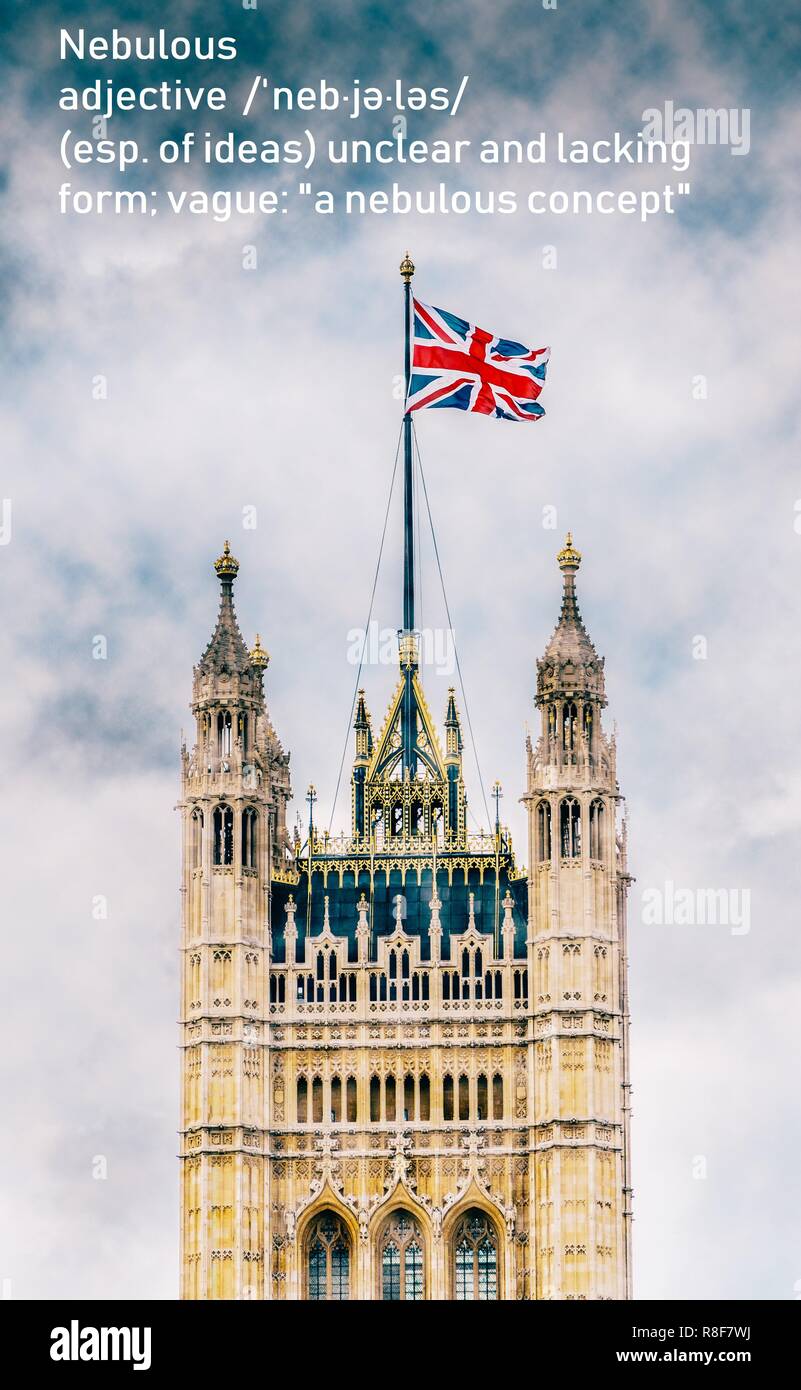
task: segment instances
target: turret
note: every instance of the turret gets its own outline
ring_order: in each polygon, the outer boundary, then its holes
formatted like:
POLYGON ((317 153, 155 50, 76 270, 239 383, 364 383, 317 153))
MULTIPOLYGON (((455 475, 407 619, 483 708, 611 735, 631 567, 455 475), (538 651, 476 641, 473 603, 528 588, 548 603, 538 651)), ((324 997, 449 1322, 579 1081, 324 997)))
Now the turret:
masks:
POLYGON ((601 750, 600 733, 600 713, 606 702, 604 686, 604 659, 598 655, 584 625, 578 606, 575 580, 582 558, 568 533, 565 545, 556 558, 563 575, 562 607, 557 625, 542 657, 537 663, 537 686, 536 703, 541 713, 541 760, 553 767, 581 767, 588 770, 596 767, 601 750))
POLYGON ((445 721, 446 739, 445 764, 448 781, 448 828, 454 838, 460 833, 460 792, 462 785, 462 760, 463 742, 460 721, 455 700, 455 689, 451 687, 448 693, 448 703, 445 721))
POLYGON ((373 749, 372 725, 369 713, 366 706, 364 689, 358 691, 358 699, 353 728, 356 735, 356 747, 352 779, 353 789, 353 832, 356 837, 363 838, 365 833, 365 779, 373 749))

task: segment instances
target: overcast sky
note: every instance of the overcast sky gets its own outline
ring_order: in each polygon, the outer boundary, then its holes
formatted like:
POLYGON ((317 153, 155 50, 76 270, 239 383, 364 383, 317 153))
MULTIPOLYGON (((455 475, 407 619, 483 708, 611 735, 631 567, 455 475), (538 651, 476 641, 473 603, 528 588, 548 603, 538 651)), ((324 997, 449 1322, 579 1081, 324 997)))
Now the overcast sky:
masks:
MULTIPOLYGON (((320 218, 301 208, 267 221, 59 217, 57 19, 72 15, 102 34, 115 22, 163 23, 162 5, 38 5, 11 37, 2 112, 5 187, 0 267, 3 319, 1 494, 11 502, 11 540, 0 549, 4 796, 0 802, 4 920, 2 1276, 13 1297, 175 1297, 177 1286, 178 751, 196 662, 214 626, 218 586, 211 566, 227 535, 241 563, 236 606, 247 641, 259 631, 272 657, 266 684, 272 721, 291 756, 296 809, 312 779, 328 820, 353 693, 347 636, 366 616, 400 421, 392 384, 402 365, 400 255, 410 247, 419 296, 504 335, 553 348, 543 422, 530 429, 447 411, 421 415, 418 432, 484 783, 503 782, 503 812, 524 858, 524 732, 534 721, 535 666, 559 613, 560 578, 554 557, 569 526, 584 557, 577 584, 583 616, 606 665, 609 722, 617 720, 620 780, 630 811, 635 1294, 640 1298, 799 1297, 798 1058, 801 757, 799 718, 801 523, 798 406, 798 249, 798 6, 723 0, 682 4, 562 0, 555 12, 526 0, 447 0, 432 7, 326 0, 243 14, 235 4, 170 5, 171 32, 239 35, 241 82, 258 70, 284 81, 471 83, 457 119, 409 129, 453 138, 635 135, 649 106, 749 108, 751 153, 710 146, 693 151, 690 197, 672 218, 320 218), (751 929, 648 924, 641 896, 675 888, 748 890, 751 929), (108 898, 107 920, 92 917, 95 895, 108 898), (107 638, 108 660, 92 659, 96 636, 107 638), (257 247, 258 268, 242 269, 246 245, 257 247), (107 377, 108 399, 92 399, 96 376, 107 377), (556 247, 557 268, 543 268, 543 246, 556 247), (95 1156, 106 1157, 107 1179, 93 1179, 95 1156), (244 507, 256 507, 257 528, 243 529, 244 507)), ((549 168, 483 172, 482 188, 637 188, 678 181, 671 172, 549 168)), ((401 617, 399 510, 393 509, 373 617, 395 629, 401 617)), ((409 186, 474 186, 476 172, 406 169, 377 176, 409 186)), ((444 621, 430 542, 421 551, 423 626, 444 621)), ((381 724, 395 671, 378 665, 363 673, 374 721, 381 724)), ((426 675, 430 705, 441 724, 450 676, 426 675)), ((471 809, 485 820, 472 749, 467 753, 471 809)), ((265 171, 253 185, 295 187, 297 174, 265 171)), ((197 169, 187 187, 221 187, 225 178, 197 169)), ((347 783, 333 822, 345 826, 347 783)))

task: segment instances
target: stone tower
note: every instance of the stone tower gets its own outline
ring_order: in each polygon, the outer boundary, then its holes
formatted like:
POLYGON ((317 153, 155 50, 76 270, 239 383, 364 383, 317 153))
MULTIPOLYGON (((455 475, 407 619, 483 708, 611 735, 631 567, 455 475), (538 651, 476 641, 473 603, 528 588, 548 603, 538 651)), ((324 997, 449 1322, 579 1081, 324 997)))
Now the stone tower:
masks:
POLYGON ((631 1298, 631 1215, 626 927, 627 872, 625 821, 618 832, 618 809, 622 802, 617 782, 615 739, 603 733, 604 667, 585 629, 577 603, 575 581, 581 558, 569 537, 558 557, 564 586, 560 619, 537 669, 537 696, 542 728, 535 748, 528 741, 529 900, 528 952, 534 1037, 534 1112, 535 1190, 533 1194, 537 1297, 565 1299, 631 1298))
POLYGON ((537 673, 543 737, 528 753, 529 877, 517 864, 508 830, 470 830, 462 766, 462 727, 454 691, 448 697, 442 742, 424 697, 415 633, 404 629, 399 645, 400 672, 382 728, 376 735, 363 691, 355 704, 350 833, 332 836, 316 827, 311 787, 307 839, 287 838, 288 763, 267 716, 262 685, 267 658, 259 643, 248 653, 231 604, 237 564, 226 547, 216 566, 223 590, 217 628, 194 674, 195 747, 183 753, 183 946, 182 1295, 187 1298, 451 1300, 629 1297, 625 960, 625 849, 614 828, 618 801, 613 744, 602 732, 603 668, 581 623, 573 589, 579 556, 569 543, 558 558, 566 579, 562 616, 537 673))
POLYGON ((227 544, 215 567, 222 588, 216 629, 194 672, 192 708, 196 727, 193 751, 182 748, 182 1048, 182 1292, 188 1298, 264 1297, 264 1248, 269 1236, 265 1215, 265 993, 269 968, 270 893, 274 876, 280 876, 286 852, 285 809, 290 790, 287 759, 267 718, 262 679, 269 659, 258 641, 249 653, 236 621, 231 590, 239 567, 227 544))

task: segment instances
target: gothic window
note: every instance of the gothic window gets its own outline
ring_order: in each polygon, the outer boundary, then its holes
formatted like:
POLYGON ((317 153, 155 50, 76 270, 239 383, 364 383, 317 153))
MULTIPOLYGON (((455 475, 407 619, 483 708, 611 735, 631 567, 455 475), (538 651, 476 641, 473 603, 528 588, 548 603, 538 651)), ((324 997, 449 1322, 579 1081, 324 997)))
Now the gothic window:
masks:
POLYGON ((379 1244, 381 1263, 382 1301, 421 1301, 424 1297, 424 1245, 422 1233, 417 1223, 409 1213, 401 1210, 394 1213, 384 1229, 379 1244))
POLYGON ((456 1301, 495 1301, 498 1297, 498 1242, 494 1227, 484 1213, 477 1209, 471 1209, 465 1215, 457 1227, 453 1239, 454 1289, 456 1301))
POLYGON ((214 865, 231 865, 233 861, 233 812, 229 807, 222 805, 215 808, 213 821, 214 837, 214 865))
POLYGON ((412 804, 411 811, 411 830, 413 835, 423 835, 425 830, 424 813, 424 809, 421 802, 417 801, 412 804))
POLYGON ((244 868, 257 868, 257 837, 258 817, 256 811, 250 806, 242 812, 242 863, 244 868))
POLYGON ((404 1079, 404 1112, 403 1117, 405 1121, 414 1121, 416 1117, 415 1114, 415 1088, 414 1077, 408 1073, 404 1079))
POLYGON ((402 803, 396 803, 391 810, 391 835, 400 837, 403 833, 403 807, 402 803))
POLYGON ((477 1118, 479 1121, 488 1119, 488 1092, 487 1077, 483 1074, 479 1074, 477 1081, 477 1118))
POLYGON ((514 971, 514 1000, 520 1002, 526 1000, 528 995, 528 974, 527 969, 520 969, 514 971))
POLYGON ((480 979, 483 970, 482 953, 480 949, 476 949, 473 962, 474 968, 474 975, 480 979))
POLYGON ((323 1116, 323 1085, 320 1077, 314 1077, 312 1083, 312 1121, 316 1123, 322 1122, 323 1116))
POLYGON ((433 803, 431 809, 431 822, 432 838, 436 840, 437 844, 441 847, 444 842, 444 820, 443 809, 441 803, 433 803))
POLYGON ((342 1084, 339 1077, 334 1077, 331 1082, 331 1094, 330 1117, 332 1123, 337 1123, 341 1122, 342 1116, 342 1084))
POLYGON ((443 1078, 443 1121, 453 1121, 454 1117, 454 1085, 452 1076, 446 1074, 443 1078))
POLYGON ((576 858, 581 856, 581 809, 579 804, 573 797, 567 797, 560 804, 560 841, 562 858, 576 858))
POLYGON ((301 1076, 298 1080, 297 1085, 297 1123, 304 1125, 307 1121, 308 1085, 306 1078, 301 1076))
POLYGON ((239 715, 239 732, 242 742, 242 749, 244 755, 248 750, 248 716, 246 712, 239 715))
POLYGON ((540 801, 537 810, 537 862, 548 862, 551 857, 551 807, 548 801, 540 801))
POLYGON ((334 1213, 326 1211, 315 1221, 308 1238, 308 1258, 307 1263, 308 1297, 309 1301, 344 1301, 349 1298, 350 1248, 348 1237, 342 1222, 334 1213))
POLYGON ((572 753, 575 747, 577 727, 577 708, 574 702, 566 702, 563 707, 562 728, 562 734, 563 748, 565 752, 572 753))
POLYGON ((383 812, 380 807, 373 807, 373 819, 372 823, 373 833, 377 849, 383 848, 384 842, 384 825, 383 812))
POLYGON ((203 813, 200 809, 195 809, 192 814, 190 825, 190 862, 192 867, 198 868, 202 866, 202 841, 204 820, 203 813))
POLYGON ((603 859, 604 819, 604 804, 600 799, 592 802, 590 808, 589 841, 590 858, 599 861, 603 859))
POLYGON ((230 712, 219 713, 217 720, 218 754, 220 758, 224 758, 229 757, 231 753, 232 721, 230 712))
POLYGON ((370 1120, 373 1122, 379 1122, 381 1117, 380 1111, 381 1105, 380 1101, 381 1091, 381 1085, 379 1077, 374 1075, 370 1080, 370 1120))
POLYGON ((589 748, 591 744, 592 738, 593 714, 591 705, 585 704, 583 708, 583 731, 584 737, 589 748))
POLYGON ((357 1083, 355 1077, 350 1076, 347 1080, 346 1087, 346 1123, 356 1123, 357 1119, 357 1083))
POLYGON ((428 1074, 421 1074, 419 1082, 420 1114, 419 1117, 421 1121, 426 1121, 430 1120, 430 1084, 428 1074))
POLYGON ((385 1088, 385 1117, 387 1121, 394 1121, 396 1112, 396 1084, 394 1076, 389 1075, 386 1079, 385 1088))
POLYGON ((465 1120, 469 1119, 469 1081, 467 1075, 461 1074, 458 1080, 458 1104, 459 1120, 465 1120))
POLYGON ((504 1116, 503 1087, 503 1077, 499 1072, 493 1075, 492 1088, 493 1119, 502 1120, 504 1116))

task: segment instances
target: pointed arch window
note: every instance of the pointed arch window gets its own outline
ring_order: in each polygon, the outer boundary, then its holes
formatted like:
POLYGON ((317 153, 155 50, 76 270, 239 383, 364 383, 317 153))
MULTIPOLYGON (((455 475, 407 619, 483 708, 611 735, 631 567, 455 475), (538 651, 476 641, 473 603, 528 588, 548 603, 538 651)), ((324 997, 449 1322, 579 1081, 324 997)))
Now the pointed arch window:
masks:
POLYGON ((430 1084, 428 1075, 424 1073, 420 1077, 419 1084, 420 1106, 420 1113, 419 1117, 421 1121, 426 1121, 430 1120, 430 1084))
POLYGON ((593 715, 592 705, 585 704, 583 708, 583 734, 588 747, 591 747, 592 741, 593 715))
POLYGON ((589 848, 590 858, 600 862, 604 858, 604 802, 597 798, 590 806, 589 831, 589 848))
POLYGON ((385 1117, 387 1121, 394 1121, 396 1116, 396 1084, 395 1077, 391 1075, 386 1077, 385 1088, 385 1117))
POLYGON ((560 804, 560 846, 562 858, 578 858, 581 854, 581 809, 579 803, 572 796, 562 800, 560 804))
POLYGON ((406 1121, 414 1121, 416 1117, 415 1112, 415 1081, 413 1075, 407 1074, 404 1079, 404 1108, 403 1119, 406 1121))
POLYGON ((308 1298, 311 1301, 347 1301, 350 1295, 350 1244, 346 1230, 341 1220, 333 1212, 327 1211, 320 1214, 309 1232, 307 1263, 308 1298))
POLYGON ((307 1121, 308 1093, 308 1084, 306 1078, 302 1076, 298 1078, 297 1087, 297 1123, 304 1125, 307 1121))
POLYGON ((466 1074, 461 1074, 458 1079, 458 1102, 459 1120, 465 1120, 469 1119, 469 1081, 466 1074))
POLYGON ((232 720, 230 712, 222 712, 218 714, 217 721, 218 753, 220 758, 230 757, 232 744, 232 720))
POLYGON ((551 807, 548 801, 540 801, 537 810, 537 862, 548 862, 551 858, 551 807))
POLYGON ((242 813, 242 867, 255 869, 257 865, 257 841, 258 815, 254 808, 248 806, 242 813))
POLYGON ((492 1088, 493 1120, 502 1120, 504 1116, 503 1089, 503 1078, 501 1073, 495 1073, 493 1077, 492 1088))
POLYGON ((381 1296, 383 1301, 422 1301, 424 1297, 424 1239, 418 1224, 408 1212, 401 1210, 394 1213, 383 1230, 379 1243, 381 1270, 381 1296))
POLYGON ((575 749, 577 730, 577 720, 578 714, 575 702, 569 701, 563 705, 562 724, 562 739, 564 752, 572 753, 575 749))
POLYGON ((454 1117, 454 1085, 452 1076, 446 1074, 443 1078, 443 1121, 453 1121, 454 1117))
POLYGON ((323 1084, 321 1078, 318 1076, 313 1078, 312 1085, 312 1121, 319 1124, 323 1118, 323 1084))
POLYGON ((230 807, 222 805, 215 808, 213 824, 214 836, 214 865, 231 865, 233 861, 233 812, 230 807))
POLYGON ((202 864, 202 848, 204 819, 202 810, 196 808, 192 813, 190 824, 190 863, 192 868, 200 868, 202 864))
POLYGON ((494 1226, 484 1212, 477 1209, 470 1209, 458 1225, 453 1237, 453 1258, 454 1292, 456 1301, 496 1301, 498 1297, 498 1240, 494 1226))
POLYGON ((480 1121, 489 1119, 488 1083, 486 1075, 482 1073, 477 1078, 477 1113, 476 1118, 480 1121))
POLYGON ((357 1085, 356 1078, 352 1076, 347 1079, 346 1088, 346 1123, 356 1123, 357 1119, 357 1085))

